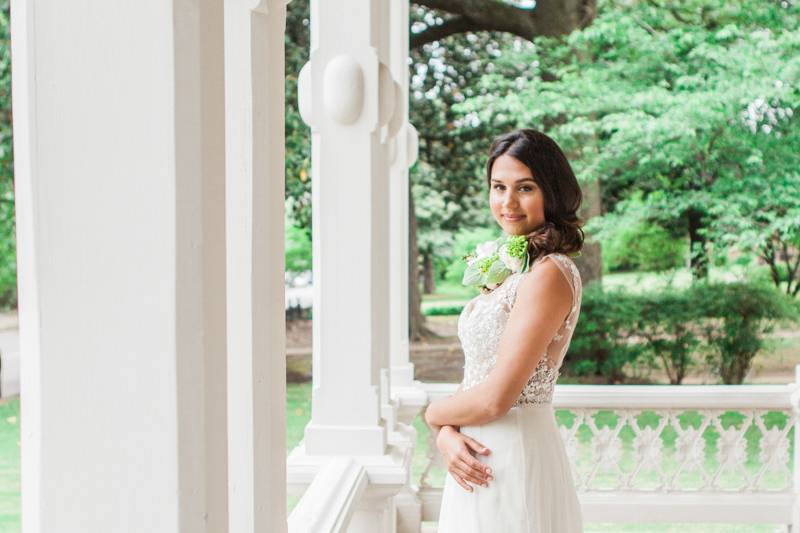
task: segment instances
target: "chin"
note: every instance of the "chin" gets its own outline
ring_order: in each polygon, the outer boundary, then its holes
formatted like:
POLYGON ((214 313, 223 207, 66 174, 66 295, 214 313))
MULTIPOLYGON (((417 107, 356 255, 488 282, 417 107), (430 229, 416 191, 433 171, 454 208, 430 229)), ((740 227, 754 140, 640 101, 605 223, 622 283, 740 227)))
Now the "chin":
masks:
POLYGON ((506 224, 500 224, 500 225, 505 234, 512 236, 519 235, 527 235, 528 232, 522 227, 516 225, 510 226, 506 224))

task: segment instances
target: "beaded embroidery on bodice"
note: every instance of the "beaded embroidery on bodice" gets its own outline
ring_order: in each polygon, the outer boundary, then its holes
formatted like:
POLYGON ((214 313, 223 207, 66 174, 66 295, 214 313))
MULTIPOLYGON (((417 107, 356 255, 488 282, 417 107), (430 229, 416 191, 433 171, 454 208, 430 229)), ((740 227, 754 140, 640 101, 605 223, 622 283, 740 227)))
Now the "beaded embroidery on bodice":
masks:
MULTIPOLYGON (((501 285, 489 293, 476 296, 464 308, 458 319, 458 334, 465 356, 463 391, 484 381, 494 367, 501 336, 516 298, 518 284, 526 273, 513 273, 501 285)), ((531 267, 548 258, 555 262, 570 283, 573 290, 573 298, 571 310, 552 340, 514 405, 551 403, 554 389, 562 362, 568 348, 580 311, 582 288, 580 274, 574 262, 566 255, 555 253, 537 259, 531 267)))

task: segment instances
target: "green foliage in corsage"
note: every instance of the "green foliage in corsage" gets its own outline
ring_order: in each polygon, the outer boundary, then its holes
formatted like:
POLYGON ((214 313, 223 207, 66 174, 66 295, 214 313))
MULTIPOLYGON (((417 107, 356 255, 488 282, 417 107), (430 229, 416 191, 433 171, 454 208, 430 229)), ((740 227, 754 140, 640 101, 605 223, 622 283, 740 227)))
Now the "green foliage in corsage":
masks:
POLYGON ((478 244, 476 250, 465 257, 468 264, 465 270, 462 283, 467 286, 475 286, 484 291, 492 290, 498 286, 512 273, 523 272, 528 268, 529 258, 527 247, 527 239, 523 236, 508 236, 478 244))

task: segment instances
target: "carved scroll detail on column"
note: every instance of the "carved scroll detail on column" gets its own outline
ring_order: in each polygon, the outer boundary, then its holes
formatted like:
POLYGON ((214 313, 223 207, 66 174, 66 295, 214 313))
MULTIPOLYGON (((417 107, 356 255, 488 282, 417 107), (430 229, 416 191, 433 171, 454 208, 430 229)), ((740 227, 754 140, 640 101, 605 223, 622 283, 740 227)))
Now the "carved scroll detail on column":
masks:
POLYGON ((323 94, 324 105, 326 114, 333 120, 346 125, 355 123, 361 115, 364 104, 365 82, 363 70, 358 61, 351 56, 343 54, 331 59, 325 67, 323 94))
POLYGON ((314 130, 314 123, 312 100, 312 85, 311 62, 309 61, 302 67, 298 76, 298 107, 301 117, 305 124, 314 130))
POLYGON ((406 102, 404 96, 404 92, 398 82, 393 79, 392 82, 394 89, 393 95, 394 97, 393 111, 392 116, 388 124, 388 134, 389 138, 394 138, 400 131, 404 122, 406 102))
POLYGON ((392 79, 391 70, 383 62, 379 62, 378 78, 379 86, 379 111, 378 115, 379 119, 379 127, 383 127, 389 123, 396 108, 395 101, 396 82, 392 79))
POLYGON ((409 168, 415 164, 418 157, 419 139, 417 130, 413 124, 409 123, 408 122, 406 130, 407 140, 406 146, 407 154, 406 152, 407 164, 409 168))

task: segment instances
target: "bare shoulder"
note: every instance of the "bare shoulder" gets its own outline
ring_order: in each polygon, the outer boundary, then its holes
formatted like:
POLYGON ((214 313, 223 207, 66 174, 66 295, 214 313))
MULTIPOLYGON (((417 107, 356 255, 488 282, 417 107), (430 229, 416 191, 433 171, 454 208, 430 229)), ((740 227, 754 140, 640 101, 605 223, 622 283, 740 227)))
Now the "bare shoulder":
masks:
POLYGON ((559 315, 566 314, 571 307, 572 293, 572 288, 569 282, 559 267, 553 260, 543 260, 534 265, 530 272, 523 275, 518 285, 515 305, 524 308, 535 307, 539 309, 546 308, 549 312, 553 312, 559 315))

